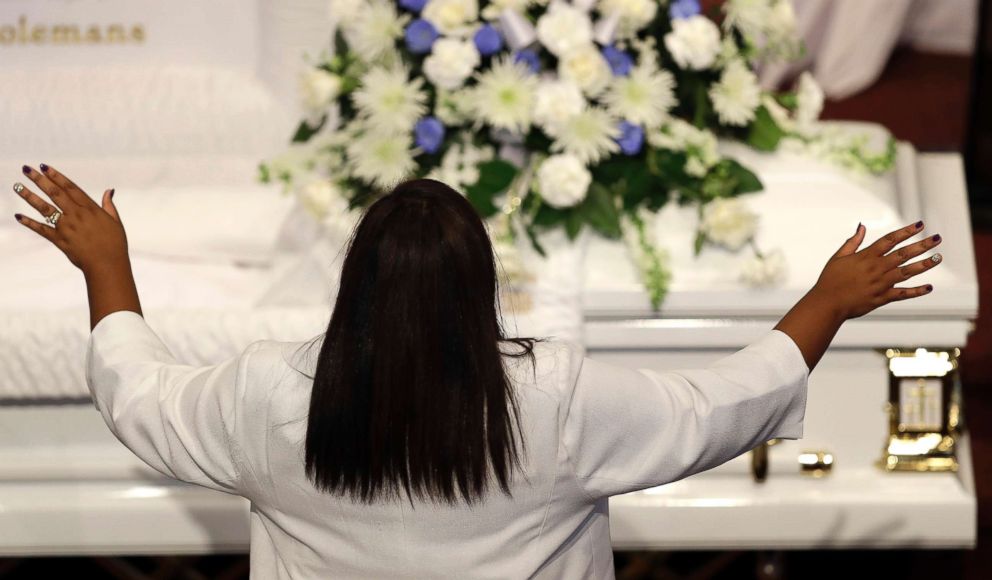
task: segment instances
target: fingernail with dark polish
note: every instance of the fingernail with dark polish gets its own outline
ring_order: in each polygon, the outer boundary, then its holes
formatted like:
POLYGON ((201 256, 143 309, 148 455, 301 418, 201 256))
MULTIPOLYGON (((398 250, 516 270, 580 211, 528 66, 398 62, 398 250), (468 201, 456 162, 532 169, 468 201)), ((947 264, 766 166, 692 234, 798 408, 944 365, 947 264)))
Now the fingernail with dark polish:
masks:
POLYGON ((923 221, 918 221, 915 225, 916 229, 918 229, 922 228, 923 224, 923 221))
POLYGON ((941 237, 939 234, 935 234, 932 238, 934 242, 940 242, 942 238, 941 237))
POLYGON ((15 213, 15 218, 19 223, 21 219, 23 217, 22 214, 16 213, 15 213))
POLYGON ((933 288, 933 286, 928 284, 926 287, 927 292, 931 292, 933 288))
POLYGON ((42 163, 40 165, 41 172, 47 172, 49 168, 46 164, 42 163))
POLYGON ((30 167, 26 165, 25 164, 22 168, 22 172, 26 175, 29 175, 31 171, 30 167))
POLYGON ((114 195, 115 191, 114 189, 111 189, 109 195, 110 198, 112 199, 114 195))

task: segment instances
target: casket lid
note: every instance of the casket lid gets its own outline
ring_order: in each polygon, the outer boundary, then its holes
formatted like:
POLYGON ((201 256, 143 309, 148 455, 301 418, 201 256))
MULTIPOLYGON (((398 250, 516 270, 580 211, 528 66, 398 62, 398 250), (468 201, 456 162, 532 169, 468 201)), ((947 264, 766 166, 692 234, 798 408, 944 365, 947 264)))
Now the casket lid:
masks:
MULTIPOLYGON (((670 253, 673 277, 669 292, 660 311, 655 312, 623 244, 593 237, 587 249, 583 303, 587 317, 734 317, 767 318, 782 316, 815 282, 827 260, 854 231, 860 221, 867 227, 867 244, 894 229, 923 219, 927 229, 906 243, 940 232, 944 238, 939 250, 945 260, 941 266, 914 279, 906 285, 934 284, 934 293, 916 299, 892 303, 869 314, 866 318, 927 316, 969 320, 977 316, 977 283, 963 170, 958 156, 920 156, 908 143, 899 143, 896 167, 889 174, 879 177, 861 176, 828 162, 791 152, 761 153, 735 143, 722 143, 723 152, 755 170, 766 189, 742 197, 760 217, 760 229, 755 241, 762 252, 778 248, 786 255, 787 273, 782 285, 756 290, 738 280, 741 264, 751 251, 746 247, 737 254, 708 244, 697 258, 692 255, 697 218, 694 207, 665 206, 653 223, 657 241, 670 253)), ((880 126, 861 123, 837 124, 843 129, 884 133, 880 126)))

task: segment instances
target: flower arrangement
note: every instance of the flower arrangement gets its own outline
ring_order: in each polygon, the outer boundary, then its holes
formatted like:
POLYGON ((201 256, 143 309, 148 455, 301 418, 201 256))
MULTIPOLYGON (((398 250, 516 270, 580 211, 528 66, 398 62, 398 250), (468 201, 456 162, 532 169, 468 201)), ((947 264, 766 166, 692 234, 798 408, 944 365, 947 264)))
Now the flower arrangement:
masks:
MULTIPOLYGON (((413 177, 434 177, 461 191, 497 231, 497 248, 512 248, 515 237, 524 234, 541 254, 539 232, 560 228, 573 240, 585 227, 609 238, 626 239, 656 309, 662 303, 671 277, 665 251, 653 244, 645 220, 670 202, 699 207, 695 253, 712 244, 736 251, 749 247, 754 254, 743 262, 740 280, 753 285, 775 284, 785 266, 780 252, 762 253, 753 242, 759 219, 738 196, 763 188, 754 172, 718 152, 718 137, 740 140, 762 151, 773 151, 786 139, 803 145, 815 142, 823 95, 810 75, 802 75, 796 91, 775 95, 762 90, 753 69, 761 60, 793 58, 802 52, 789 0, 727 0, 711 18, 703 14, 696 0, 334 0, 329 7, 337 23, 332 50, 310 62, 300 84, 308 115, 299 126, 288 154, 261 164, 261 179, 283 181, 319 219, 341 220, 347 209, 364 207, 401 180, 413 177)), ((855 164, 870 157, 854 144, 819 148, 855 164)), ((871 171, 884 171, 892 163, 883 156, 864 163, 871 171)))

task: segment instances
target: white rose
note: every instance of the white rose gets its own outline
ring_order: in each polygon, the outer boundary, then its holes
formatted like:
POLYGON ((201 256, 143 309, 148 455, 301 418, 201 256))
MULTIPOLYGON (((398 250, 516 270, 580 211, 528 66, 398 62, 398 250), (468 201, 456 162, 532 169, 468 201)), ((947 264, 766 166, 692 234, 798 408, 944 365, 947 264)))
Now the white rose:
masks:
POLYGON ((581 88, 584 93, 590 96, 596 96, 606 88, 612 78, 612 73, 608 63, 597 48, 591 43, 570 52, 559 59, 558 72, 560 78, 573 82, 581 88))
POLYGON ((664 44, 678 65, 684 69, 700 70, 709 68, 714 64, 721 49, 720 31, 714 23, 704 16, 697 15, 686 19, 677 19, 672 22, 672 31, 665 35, 664 44))
POLYGON ((753 287, 764 287, 776 285, 784 281, 786 274, 786 263, 783 251, 776 249, 770 252, 766 252, 762 258, 754 255, 744 261, 741 267, 739 277, 742 282, 753 287))
POLYGON ((441 38, 434 43, 431 54, 424 61, 423 66, 424 74, 431 83, 441 88, 451 90, 461 87, 480 62, 480 56, 473 42, 469 40, 462 40, 455 38, 441 38))
POLYGON ((592 24, 587 13, 564 2, 554 2, 538 21, 536 30, 539 41, 554 55, 560 57, 581 47, 591 44, 593 36, 592 24))
POLYGON ((478 0, 429 0, 422 11, 421 16, 430 22, 443 34, 448 35, 465 33, 468 29, 468 25, 475 22, 478 18, 478 0))
POLYGON ((312 68, 302 74, 300 80, 300 89, 304 104, 309 109, 321 109, 325 107, 335 98, 339 95, 341 87, 341 78, 322 69, 312 68))
POLYGON ((819 119, 824 103, 824 94, 820 86, 809 72, 803 72, 799 78, 797 94, 797 106, 795 115, 797 123, 802 127, 807 128, 819 119))
POLYGON ((537 183, 540 195, 550 206, 557 208, 565 208, 574 206, 584 200, 592 180, 591 174, 581 162, 574 156, 567 154, 549 156, 541 165, 537 172, 537 183))
POLYGON ((738 250, 753 237, 757 229, 758 223, 758 215, 749 210, 744 202, 736 198, 718 198, 703 206, 701 223, 700 227, 707 238, 714 243, 721 245, 731 250, 738 250))
POLYGON ((605 15, 616 12, 620 17, 618 38, 629 38, 652 21, 657 14, 658 4, 657 0, 600 0, 598 9, 600 14, 605 15))
POLYGON ((557 133, 559 128, 573 116, 583 111, 587 104, 580 89, 575 83, 568 81, 555 80, 542 82, 539 86, 536 93, 534 112, 534 119, 544 130, 547 134, 553 136, 557 133))

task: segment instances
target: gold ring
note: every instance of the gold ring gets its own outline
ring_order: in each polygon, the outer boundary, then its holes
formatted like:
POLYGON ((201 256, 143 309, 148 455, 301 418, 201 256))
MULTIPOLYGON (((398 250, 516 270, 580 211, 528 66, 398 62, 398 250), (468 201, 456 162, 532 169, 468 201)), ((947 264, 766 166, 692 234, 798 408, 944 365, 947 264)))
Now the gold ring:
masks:
POLYGON ((51 215, 46 218, 46 221, 54 226, 56 226, 62 214, 59 210, 55 210, 51 215))

